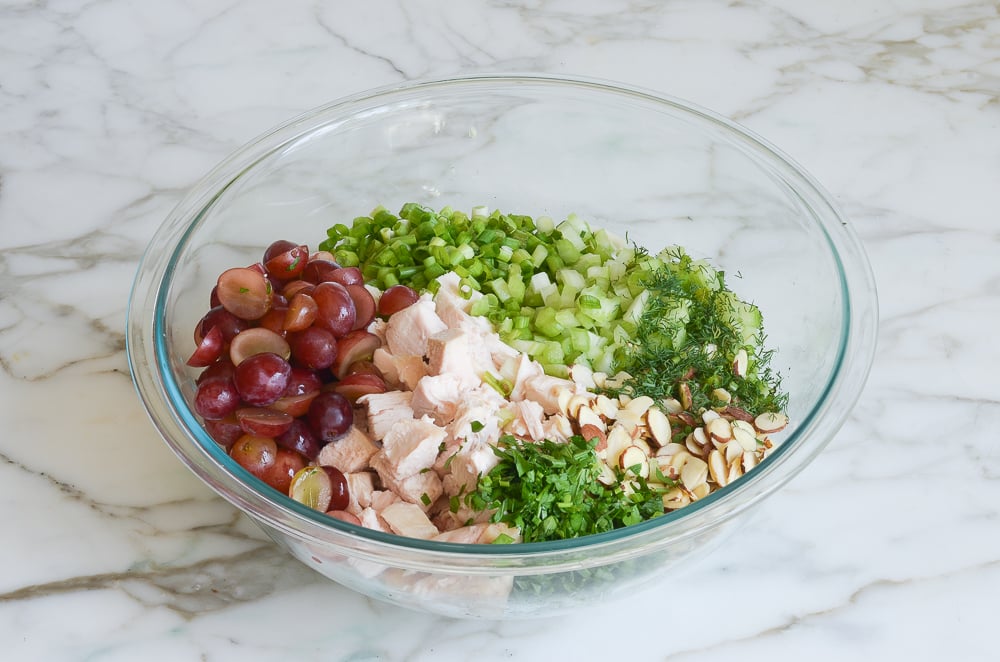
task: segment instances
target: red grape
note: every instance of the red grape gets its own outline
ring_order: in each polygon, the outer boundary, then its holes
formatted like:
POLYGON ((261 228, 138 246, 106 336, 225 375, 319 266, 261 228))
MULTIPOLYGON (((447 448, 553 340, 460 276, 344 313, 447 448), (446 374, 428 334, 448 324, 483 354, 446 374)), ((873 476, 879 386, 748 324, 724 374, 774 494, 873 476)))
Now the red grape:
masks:
POLYGON ((222 419, 216 420, 206 420, 204 426, 209 435, 220 445, 228 451, 236 441, 245 433, 234 416, 230 415, 222 419))
POLYGON ((273 331, 262 327, 255 327, 242 332, 234 339, 230 346, 229 356, 233 363, 238 366, 247 359, 257 354, 266 353, 276 354, 287 360, 291 354, 291 349, 286 339, 273 331))
POLYGON ((329 510, 326 514, 333 518, 359 526, 361 526, 361 521, 357 516, 344 510, 329 510))
POLYGON ((272 286, 262 272, 262 268, 249 267, 228 269, 218 277, 217 294, 222 306, 237 317, 246 320, 256 320, 263 316, 270 308, 272 301, 272 286))
POLYGON ((356 267, 342 267, 331 272, 325 280, 342 284, 346 287, 352 285, 363 285, 364 282, 361 270, 356 267))
POLYGON ((308 248, 303 245, 299 245, 286 241, 278 241, 271 244, 264 254, 264 266, 269 276, 282 281, 298 277, 304 269, 308 261, 309 253, 308 248))
POLYGON ((315 322, 318 312, 318 307, 315 301, 310 295, 303 292, 298 292, 292 297, 282 322, 283 327, 286 331, 293 332, 301 331, 311 326, 315 322))
POLYGON ((199 385, 194 400, 194 406, 197 413, 207 420, 219 420, 233 414, 239 405, 240 395, 233 379, 218 377, 205 380, 199 385))
POLYGON ((318 283, 314 290, 312 296, 318 307, 317 316, 314 324, 329 331, 336 337, 341 337, 352 331, 356 318, 356 309, 353 300, 345 287, 338 283, 328 282, 318 283))
POLYGON ((229 379, 233 378, 235 367, 227 357, 223 357, 209 366, 201 372, 196 381, 198 385, 207 380, 218 377, 229 379))
POLYGON ((355 330, 367 327, 375 317, 376 313, 376 304, 374 299, 371 294, 364 285, 356 285, 348 285, 346 288, 355 306, 356 314, 355 322, 351 328, 355 330))
POLYGON ((287 338, 293 359, 299 364, 314 370, 320 370, 331 366, 337 357, 338 345, 335 336, 329 331, 317 326, 313 326, 294 333, 289 333, 287 338))
POLYGON ((287 494, 292 480, 295 474, 306 466, 307 462, 304 457, 295 451, 279 447, 276 451, 274 462, 265 469, 260 477, 264 482, 282 493, 287 494))
POLYGON ((214 326, 205 334, 198 346, 187 361, 187 365, 194 367, 206 367, 212 364, 222 355, 224 347, 224 340, 222 332, 218 326, 214 326))
POLYGON ((348 483, 345 474, 335 467, 329 466, 321 466, 325 471, 330 479, 331 489, 331 497, 330 502, 327 508, 330 510, 344 510, 350 503, 348 483))
POLYGON ((317 392, 323 387, 323 382, 316 372, 307 368, 293 366, 289 378, 288 385, 282 397, 303 395, 317 392))
POLYGON ((301 278, 306 281, 313 284, 317 284, 330 281, 330 276, 341 267, 335 261, 323 259, 311 259, 306 265, 301 274, 301 278))
POLYGON ((243 435, 233 445, 229 453, 231 458, 239 465, 258 478, 262 478, 274 463, 277 451, 277 447, 273 439, 248 435, 243 435))
POLYGON ((310 405, 307 416, 309 424, 321 443, 327 443, 338 439, 347 433, 353 423, 353 411, 351 403, 343 396, 337 393, 325 392, 319 394, 310 405))
POLYGON ((315 285, 304 280, 297 279, 288 282, 282 290, 282 295, 290 302, 296 294, 300 292, 311 295, 315 285))
POLYGON ((284 395, 270 405, 270 408, 287 414, 293 417, 305 416, 312 401, 318 394, 319 390, 311 393, 300 395, 284 395))
POLYGON ((235 416, 239 424, 246 433, 256 436, 274 438, 288 429, 294 420, 292 416, 287 413, 268 408, 252 407, 244 407, 236 410, 235 416))
POLYGON ((313 432, 306 422, 300 419, 294 419, 287 430, 275 437, 275 441, 279 447, 286 448, 297 452, 313 461, 318 455, 321 448, 313 432))
POLYGON ((291 367, 287 361, 279 355, 268 352, 253 355, 239 363, 236 367, 234 377, 235 386, 240 396, 246 403, 254 406, 263 407, 271 404, 281 397, 288 384, 291 371, 291 367))
POLYGON ((385 381, 379 376, 368 374, 355 373, 347 375, 343 378, 329 387, 333 392, 341 394, 353 403, 361 396, 376 393, 385 393, 387 389, 385 381))
POLYGON ((194 333, 194 340, 196 344, 200 345, 204 337, 214 328, 220 328, 225 345, 230 343, 236 335, 249 327, 248 322, 237 317, 219 305, 209 310, 197 324, 194 333))
POLYGON ((362 329, 352 331, 337 342, 337 355, 335 360, 330 366, 337 378, 342 378, 347 375, 349 366, 358 361, 371 360, 375 350, 381 346, 381 341, 378 336, 362 329))
POLYGON ((416 291, 409 287, 401 284, 392 286, 385 290, 380 297, 378 305, 378 311, 380 315, 389 316, 411 305, 417 301, 419 297, 416 291))

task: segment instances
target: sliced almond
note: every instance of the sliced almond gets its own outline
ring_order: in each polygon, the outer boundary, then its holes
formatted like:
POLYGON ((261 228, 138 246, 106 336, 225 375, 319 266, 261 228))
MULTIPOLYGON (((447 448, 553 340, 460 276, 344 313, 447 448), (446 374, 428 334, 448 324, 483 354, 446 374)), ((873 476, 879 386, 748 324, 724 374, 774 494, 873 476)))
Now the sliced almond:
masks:
POLYGON ((745 377, 747 371, 749 359, 746 350, 741 348, 736 354, 732 366, 733 373, 740 378, 745 377))
POLYGON ((732 439, 733 431, 729 421, 720 417, 707 422, 704 429, 707 435, 713 440, 721 443, 725 443, 732 439))
POLYGON ((646 423, 651 434, 651 437, 658 446, 662 447, 668 444, 672 441, 672 432, 668 418, 663 412, 655 408, 649 408, 646 413, 646 423))
POLYGON ((708 466, 706 462, 699 458, 695 457, 690 457, 681 470, 681 482, 688 490, 693 489, 707 480, 708 474, 708 466))
POLYGON ((589 406, 590 402, 590 396, 583 394, 573 394, 568 401, 566 410, 564 413, 572 418, 579 420, 579 413, 581 409, 589 406))
POLYGON ((711 491, 710 485, 706 482, 702 483, 690 491, 692 499, 693 500, 701 499, 708 495, 711 491))
MULTIPOLYGON (((743 451, 754 451, 757 447, 757 439, 755 433, 747 430, 744 426, 732 425, 733 440, 741 447, 743 451)), ((743 423, 743 425, 749 427, 744 421, 736 421, 733 423, 743 423)))
POLYGON ((731 404, 726 406, 722 413, 726 417, 747 422, 748 423, 752 423, 754 419, 753 415, 741 408, 731 404))
POLYGON ((668 443, 655 452, 657 457, 670 457, 681 451, 686 452, 686 449, 684 445, 676 443, 668 443))
POLYGON ((668 419, 671 423, 671 425, 681 425, 693 428, 697 426, 697 421, 692 414, 686 411, 682 411, 676 414, 668 414, 668 419))
POLYGON ((636 429, 642 420, 641 416, 627 409, 619 410, 616 420, 616 424, 627 430, 631 437, 636 429))
POLYGON ((722 454, 717 449, 708 455, 708 469, 712 479, 719 487, 725 487, 728 483, 728 466, 722 454))
POLYGON ((570 403, 575 394, 572 390, 567 388, 559 391, 557 397, 557 405, 560 412, 564 415, 571 415, 569 412, 570 403))
POLYGON ((712 420, 721 418, 720 414, 712 409, 708 409, 703 412, 701 416, 702 422, 706 424, 712 421, 712 420))
POLYGON ((555 429, 563 438, 567 439, 573 435, 573 431, 572 426, 568 418, 562 414, 555 414, 548 419, 555 429))
POLYGON ((722 388, 715 388, 711 393, 711 397, 715 400, 723 403, 728 405, 731 402, 732 398, 731 394, 726 389, 722 388))
POLYGON ((662 499, 664 508, 671 510, 682 508, 690 504, 691 498, 687 492, 680 488, 674 488, 663 494, 662 499))
POLYGON ((781 413, 775 412, 766 412, 757 416, 754 420, 754 425, 758 431, 767 434, 775 433, 784 429, 788 422, 787 416, 781 413))
POLYGON ((606 424, 600 416, 589 407, 581 407, 577 413, 576 418, 581 428, 587 425, 591 425, 602 431, 606 431, 606 424))
POLYGON ((649 476, 648 456, 639 446, 632 445, 625 448, 620 455, 618 460, 619 468, 628 474, 646 478, 649 476))
POLYGON ((665 411, 670 414, 676 414, 682 412, 683 408, 679 400, 672 398, 664 398, 661 402, 665 411))
POLYGON ((573 382, 585 390, 590 390, 594 389, 596 385, 594 381, 594 374, 590 367, 583 364, 574 364, 570 369, 570 376, 573 382))
POLYGON ((704 448, 694 437, 693 433, 689 433, 685 439, 685 447, 690 454, 697 456, 703 455, 704 448))
POLYGON ((680 382, 678 385, 678 394, 681 405, 684 410, 688 410, 692 407, 693 401, 691 389, 687 382, 680 382))
POLYGON ((585 440, 589 441, 596 438, 597 442, 595 450, 599 451, 607 449, 607 439, 604 431, 597 427, 591 424, 586 424, 581 426, 580 431, 580 435, 585 440))
POLYGON ((596 411, 604 417, 612 420, 617 417, 619 409, 617 401, 610 398, 604 395, 599 395, 596 400, 593 407, 596 411))
POLYGON ((758 461, 756 454, 752 452, 744 452, 742 456, 742 460, 744 472, 748 472, 752 469, 757 465, 758 461))
POLYGON ((727 480, 730 484, 743 475, 743 472, 741 459, 736 459, 728 465, 727 480))
POLYGON ((654 404, 654 400, 648 396, 640 396, 633 399, 627 404, 626 409, 630 412, 638 416, 643 416, 650 407, 654 404))
POLYGON ((604 388, 606 384, 607 377, 606 373, 602 372, 593 372, 592 377, 594 383, 597 388, 604 388))
POLYGON ((737 458, 742 457, 744 450, 740 444, 734 440, 724 445, 724 447, 719 449, 725 456, 727 464, 737 458))
POLYGON ((613 486, 617 481, 617 477, 613 469, 606 464, 601 463, 601 472, 597 479, 600 482, 606 486, 613 486))

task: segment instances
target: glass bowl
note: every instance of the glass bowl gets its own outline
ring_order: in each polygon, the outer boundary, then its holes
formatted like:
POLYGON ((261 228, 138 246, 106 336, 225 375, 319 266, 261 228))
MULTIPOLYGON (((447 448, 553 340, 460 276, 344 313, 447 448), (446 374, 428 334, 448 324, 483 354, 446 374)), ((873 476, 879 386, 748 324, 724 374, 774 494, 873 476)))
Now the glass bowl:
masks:
POLYGON ((877 320, 876 290, 863 250, 827 193, 787 157, 752 133, 717 115, 680 100, 596 81, 529 75, 486 75, 399 85, 352 96, 311 111, 271 131, 236 152, 195 185, 155 233, 137 271, 127 321, 127 352, 135 384, 154 425, 179 458, 215 491, 245 513, 293 556, 327 577, 364 594, 400 605, 454 617, 512 618, 556 614, 588 602, 626 596, 665 578, 686 560, 702 557, 749 517, 754 508, 803 469, 832 439, 859 397, 873 357, 877 320), (775 452, 743 478, 682 509, 614 532, 555 542, 501 545, 460 545, 392 536, 335 520, 277 493, 237 465, 204 431, 191 408, 196 372, 184 364, 193 349, 192 330, 207 308, 208 294, 221 270, 258 261, 266 245, 281 237, 317 246, 328 227, 365 214, 379 204, 396 211, 405 202, 467 210, 477 205, 556 219, 575 213, 655 251, 674 243, 726 270, 736 293, 760 306, 776 367, 790 396, 789 423, 775 452))

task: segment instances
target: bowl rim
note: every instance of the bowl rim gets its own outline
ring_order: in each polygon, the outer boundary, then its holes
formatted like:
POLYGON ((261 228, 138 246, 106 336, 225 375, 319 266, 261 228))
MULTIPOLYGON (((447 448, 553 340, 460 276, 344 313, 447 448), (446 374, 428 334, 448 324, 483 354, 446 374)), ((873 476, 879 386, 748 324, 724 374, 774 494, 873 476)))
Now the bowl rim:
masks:
POLYGON ((215 491, 256 520, 296 537, 320 544, 331 543, 331 531, 340 547, 354 547, 358 556, 385 562, 385 552, 397 554, 414 568, 412 552, 429 553, 437 570, 441 559, 474 563, 488 558, 527 558, 558 563, 569 552, 607 548, 609 555, 623 558, 640 553, 635 548, 618 549, 619 543, 643 540, 642 553, 655 546, 671 544, 727 521, 777 491, 803 469, 833 438, 862 392, 874 358, 878 311, 875 281, 862 244, 831 197, 800 165, 761 137, 724 116, 687 101, 647 89, 589 77, 510 72, 423 79, 387 85, 345 96, 307 111, 272 128, 237 149, 191 187, 153 235, 139 263, 130 296, 126 324, 126 348, 132 380, 151 421, 176 455, 215 491), (380 532, 330 518, 274 491, 233 462, 236 472, 221 466, 219 454, 229 457, 209 437, 187 406, 168 364, 162 304, 177 255, 200 219, 228 187, 260 161, 330 121, 331 115, 369 104, 449 88, 493 85, 576 89, 669 107, 676 113, 720 131, 756 163, 781 178, 818 223, 838 270, 844 309, 835 361, 821 394, 792 433, 765 460, 738 481, 680 509, 634 525, 599 534, 554 541, 497 545, 477 545, 422 540, 380 532))

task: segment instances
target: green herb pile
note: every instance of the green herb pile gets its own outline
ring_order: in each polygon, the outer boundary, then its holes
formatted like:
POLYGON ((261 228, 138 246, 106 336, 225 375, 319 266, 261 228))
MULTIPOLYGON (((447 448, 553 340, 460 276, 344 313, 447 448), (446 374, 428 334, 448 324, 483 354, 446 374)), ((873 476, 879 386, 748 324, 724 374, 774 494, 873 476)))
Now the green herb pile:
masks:
POLYGON ((594 450, 595 442, 575 436, 563 444, 546 440, 539 443, 524 443, 506 434, 494 449, 501 461, 494 469, 480 478, 477 490, 465 497, 467 505, 475 510, 496 509, 491 521, 500 522, 519 528, 526 543, 562 539, 600 533, 640 522, 663 514, 662 495, 637 478, 633 493, 627 494, 619 484, 607 488, 597 480, 601 473, 600 462, 594 450))

